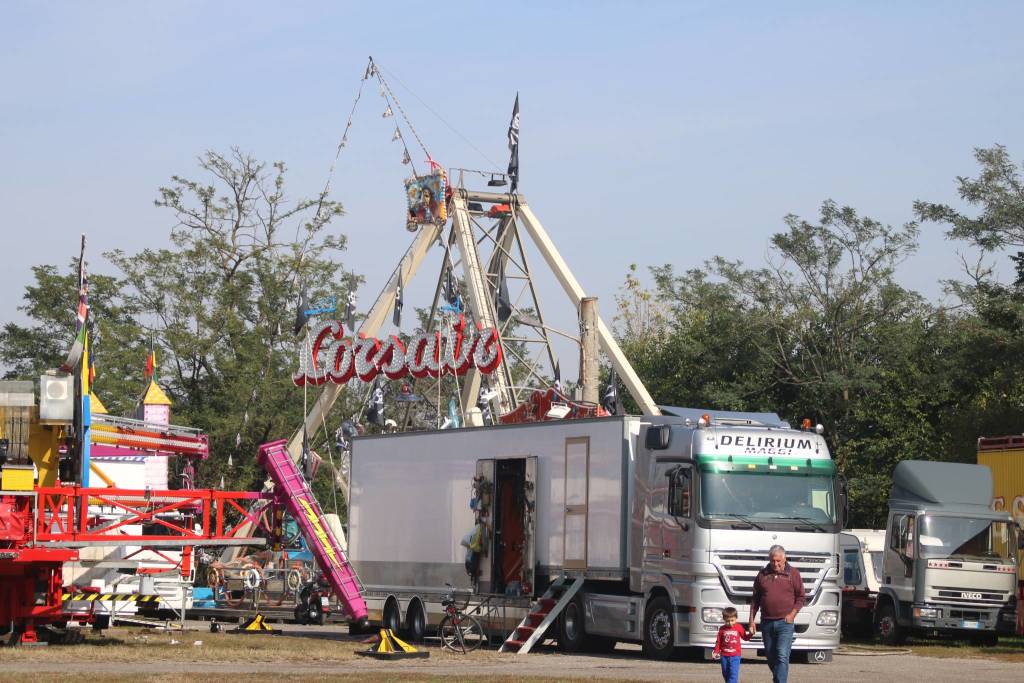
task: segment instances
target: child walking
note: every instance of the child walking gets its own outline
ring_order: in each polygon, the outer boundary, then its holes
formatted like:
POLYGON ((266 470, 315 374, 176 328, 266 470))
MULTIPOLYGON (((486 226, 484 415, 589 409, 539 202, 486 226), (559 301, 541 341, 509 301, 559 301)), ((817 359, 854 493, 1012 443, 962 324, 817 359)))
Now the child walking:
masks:
POLYGON ((732 607, 725 607, 723 611, 724 624, 719 630, 712 657, 716 659, 720 659, 723 678, 726 683, 738 683, 742 649, 741 640, 750 640, 750 636, 742 625, 738 623, 737 610, 732 607))

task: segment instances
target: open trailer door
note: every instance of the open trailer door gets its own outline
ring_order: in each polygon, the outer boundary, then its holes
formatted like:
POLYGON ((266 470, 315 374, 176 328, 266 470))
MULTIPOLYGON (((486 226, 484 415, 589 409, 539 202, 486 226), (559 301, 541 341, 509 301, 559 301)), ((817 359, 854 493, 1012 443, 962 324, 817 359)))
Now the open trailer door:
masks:
POLYGON ((492 566, 494 529, 493 528, 493 496, 495 484, 495 459, 481 459, 476 462, 476 471, 473 483, 472 502, 476 524, 472 543, 477 544, 469 550, 476 553, 473 563, 477 569, 476 586, 479 593, 490 593, 492 589, 492 566))
POLYGON ((531 456, 481 460, 477 462, 477 476, 474 495, 478 520, 484 524, 487 532, 482 538, 482 555, 480 559, 478 589, 480 593, 514 596, 533 595, 535 580, 536 554, 536 493, 538 457, 531 456))
POLYGON ((525 458, 525 473, 523 491, 524 508, 523 512, 524 534, 522 584, 522 594, 529 597, 535 597, 536 578, 535 574, 537 558, 536 551, 536 502, 538 459, 535 455, 525 458))

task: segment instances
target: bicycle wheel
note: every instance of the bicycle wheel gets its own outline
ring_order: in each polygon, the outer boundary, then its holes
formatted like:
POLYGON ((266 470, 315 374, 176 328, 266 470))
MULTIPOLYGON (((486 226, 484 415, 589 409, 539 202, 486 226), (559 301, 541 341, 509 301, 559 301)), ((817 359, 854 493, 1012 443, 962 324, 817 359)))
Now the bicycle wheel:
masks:
POLYGON ((479 622, 471 616, 459 615, 457 622, 450 615, 444 617, 441 622, 438 633, 443 646, 453 652, 465 654, 478 648, 485 641, 485 636, 479 622))

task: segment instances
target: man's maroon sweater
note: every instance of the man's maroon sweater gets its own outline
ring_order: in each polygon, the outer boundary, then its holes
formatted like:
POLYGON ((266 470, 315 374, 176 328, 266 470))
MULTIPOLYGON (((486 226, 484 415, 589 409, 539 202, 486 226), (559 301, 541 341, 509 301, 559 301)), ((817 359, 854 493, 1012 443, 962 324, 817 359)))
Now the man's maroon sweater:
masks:
POLYGON ((805 594, 803 582, 798 570, 787 563, 781 572, 774 571, 770 563, 755 576, 751 606, 754 611, 760 610, 762 619, 782 619, 790 613, 803 607, 805 603, 805 594))

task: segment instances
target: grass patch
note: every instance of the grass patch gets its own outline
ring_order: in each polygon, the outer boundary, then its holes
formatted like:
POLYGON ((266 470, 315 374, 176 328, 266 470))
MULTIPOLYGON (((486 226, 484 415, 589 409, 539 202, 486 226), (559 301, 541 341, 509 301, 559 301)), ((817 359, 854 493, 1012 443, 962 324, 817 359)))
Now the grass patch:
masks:
MULTIPOLYGON (((356 639, 335 633, 325 633, 321 635, 279 635, 211 633, 204 631, 193 631, 164 633, 146 629, 115 628, 107 630, 101 638, 89 633, 84 644, 69 646, 55 645, 43 647, 26 646, 0 649, 0 657, 4 662, 69 663, 82 661, 116 663, 151 662, 245 662, 292 663, 310 666, 348 662, 359 658, 356 652, 370 647, 356 639)), ((465 655, 452 653, 435 646, 426 646, 433 659, 486 661, 512 656, 492 650, 481 650, 465 655)))
MULTIPOLYGON (((958 640, 930 637, 911 637, 906 644, 897 647, 908 649, 915 655, 941 658, 992 660, 1012 662, 1024 662, 1024 638, 1013 636, 1002 636, 995 647, 980 647, 967 640, 958 640)), ((854 645, 859 648, 893 649, 882 646, 870 640, 856 640, 843 637, 843 645, 854 645)))

